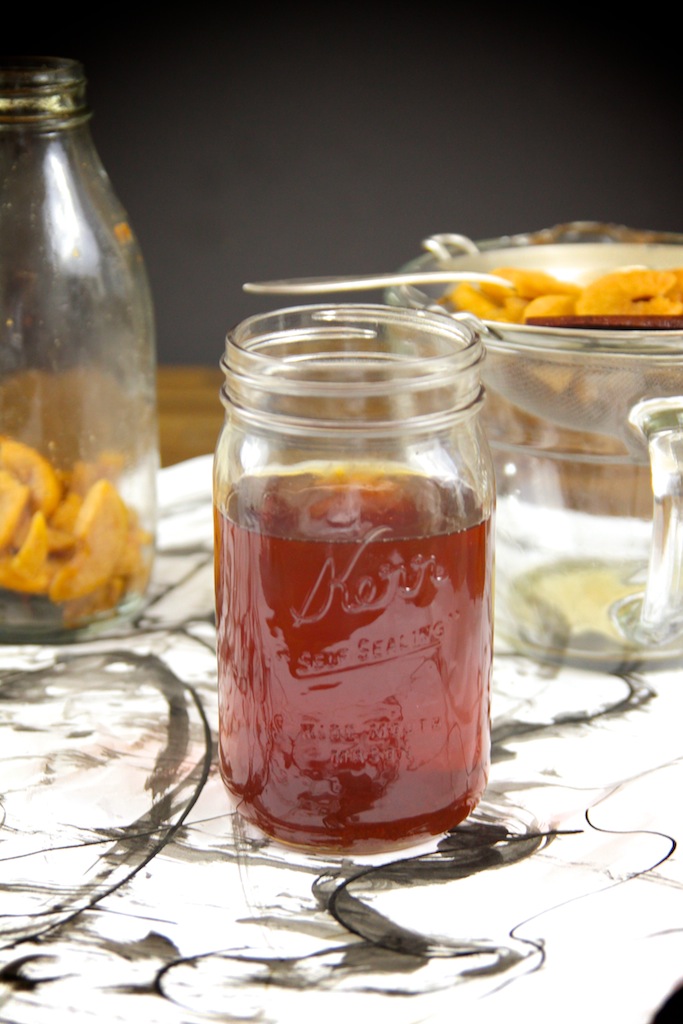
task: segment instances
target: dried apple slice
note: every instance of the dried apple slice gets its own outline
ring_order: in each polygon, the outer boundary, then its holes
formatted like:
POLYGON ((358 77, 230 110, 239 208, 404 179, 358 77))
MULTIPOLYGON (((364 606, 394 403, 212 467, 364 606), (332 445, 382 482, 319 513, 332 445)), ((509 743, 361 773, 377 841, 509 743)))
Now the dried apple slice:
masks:
POLYGON ((0 549, 8 547, 12 542, 17 528, 24 513, 28 506, 30 495, 29 488, 16 479, 14 475, 6 470, 0 469, 0 549))
POLYGON ((673 291, 677 283, 677 275, 671 271, 641 270, 635 269, 630 271, 619 271, 604 275, 587 286, 577 301, 575 311, 577 315, 676 315, 683 313, 683 303, 667 296, 667 292, 673 291))
POLYGON ((45 518, 41 511, 36 511, 32 517, 28 532, 19 550, 12 560, 12 567, 18 572, 26 576, 44 574, 48 551, 48 536, 45 518))
POLYGON ((58 529, 49 524, 47 530, 47 534, 48 550, 50 554, 57 554, 63 556, 74 549, 76 543, 73 534, 65 530, 58 529))
POLYGON ((16 570, 12 565, 12 560, 6 559, 0 559, 0 587, 17 592, 38 595, 45 594, 49 585, 49 577, 47 573, 27 574, 16 570))
POLYGON ((33 510, 41 510, 46 517, 50 516, 56 507, 61 497, 61 487, 56 474, 50 463, 36 449, 7 437, 1 437, 0 442, 0 468, 12 474, 21 483, 29 487, 33 510))
POLYGON ((3 559, 0 563, 0 586, 23 593, 40 594, 46 593, 49 585, 49 574, 47 564, 48 547, 47 542, 47 528, 44 515, 38 510, 33 516, 26 536, 19 550, 13 557, 3 559))
POLYGON ((86 596, 105 584, 112 575, 125 545, 128 529, 128 515, 126 507, 113 484, 107 480, 98 480, 89 490, 84 500, 75 524, 76 550, 70 560, 56 572, 49 589, 49 598, 56 602, 72 600, 86 596))
POLYGON ((527 300, 517 295, 511 295, 506 298, 501 309, 498 319, 505 322, 512 323, 519 323, 523 322, 524 314, 528 304, 527 300))
POLYGON ((49 520, 49 524, 53 529, 73 534, 75 527, 83 502, 82 496, 74 491, 70 491, 61 500, 49 520))
POLYGON ((456 286, 447 297, 459 310, 470 312, 481 319, 498 319, 502 310, 502 305, 493 298, 484 295, 481 290, 468 283, 464 282, 456 286))
POLYGON ((557 316, 567 316, 573 314, 576 300, 574 296, 563 294, 549 294, 536 297, 527 304, 524 314, 524 321, 527 322, 529 318, 557 316))
MULTIPOLYGON (((527 299, 532 299, 542 295, 551 294, 564 294, 578 296, 582 289, 572 282, 562 281, 543 271, 537 270, 503 267, 494 269, 492 273, 496 276, 502 277, 510 281, 515 287, 517 295, 527 299)), ((504 299, 506 292, 502 286, 489 282, 481 282, 480 287, 483 292, 491 297, 504 299)))

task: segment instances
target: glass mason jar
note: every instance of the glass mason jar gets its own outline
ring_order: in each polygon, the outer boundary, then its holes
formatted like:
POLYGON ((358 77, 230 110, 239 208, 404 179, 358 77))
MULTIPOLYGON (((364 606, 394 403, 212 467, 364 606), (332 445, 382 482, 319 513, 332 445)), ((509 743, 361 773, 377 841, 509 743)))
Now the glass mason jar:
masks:
POLYGON ((287 309, 248 318, 229 333, 223 359, 225 422, 216 447, 214 478, 220 769, 242 816, 274 839, 310 848, 372 852, 412 843, 452 828, 472 811, 485 789, 490 757, 489 693, 492 650, 491 607, 494 479, 489 450, 480 429, 482 343, 475 329, 436 313, 378 306, 328 305, 287 309))
POLYGON ((153 309, 143 260, 125 212, 116 197, 91 139, 83 67, 68 59, 20 57, 0 60, 0 640, 4 642, 57 641, 81 637, 136 611, 142 603, 151 570, 155 532, 158 455, 155 379, 156 364, 153 309))

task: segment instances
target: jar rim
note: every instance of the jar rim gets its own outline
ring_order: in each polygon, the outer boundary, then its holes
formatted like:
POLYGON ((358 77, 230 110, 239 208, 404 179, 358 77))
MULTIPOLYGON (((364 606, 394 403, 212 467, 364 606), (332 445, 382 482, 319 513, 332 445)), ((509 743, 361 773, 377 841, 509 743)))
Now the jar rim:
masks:
POLYGON ((90 113, 85 100, 86 78, 83 64, 77 59, 52 56, 21 56, 0 56, 0 126, 29 125, 34 123, 47 124, 79 122, 88 118, 90 113))
POLYGON ((14 76, 21 77, 37 81, 43 80, 52 82, 56 80, 70 81, 84 76, 84 70, 82 62, 73 58, 45 55, 22 55, 0 56, 0 75, 10 73, 14 76))
POLYGON ((235 325, 227 332, 224 359, 229 366, 231 354, 248 356, 264 368, 281 362, 281 357, 270 356, 267 350, 269 342, 287 339, 342 336, 348 340, 377 337, 381 328, 392 325, 405 329, 413 327, 434 338, 449 339, 451 348, 431 356, 422 353, 418 360, 434 359, 456 360, 461 368, 480 360, 483 348, 481 333, 473 322, 455 320, 446 313, 433 310, 364 303, 325 303, 285 307, 249 316, 235 325))
POLYGON ((227 333, 225 351, 220 363, 226 377, 221 393, 223 402, 244 417, 265 418, 322 429, 334 424, 375 430, 390 427, 392 423, 422 420, 426 426, 478 407, 482 393, 479 368, 486 352, 475 324, 457 322, 438 311, 406 309, 383 305, 345 303, 297 306, 260 313, 241 321, 227 333))

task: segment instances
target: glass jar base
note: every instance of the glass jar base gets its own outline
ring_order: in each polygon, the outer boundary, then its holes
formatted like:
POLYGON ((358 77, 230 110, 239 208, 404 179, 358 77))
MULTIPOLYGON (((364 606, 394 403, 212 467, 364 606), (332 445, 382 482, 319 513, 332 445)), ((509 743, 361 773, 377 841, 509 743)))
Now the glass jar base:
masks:
POLYGON ((76 643, 111 632, 128 624, 143 608, 146 602, 145 595, 137 593, 129 595, 115 607, 96 612, 70 622, 62 610, 43 596, 23 595, 0 589, 0 645, 76 643))
POLYGON ((262 836, 293 849, 335 855, 354 854, 358 855, 386 853, 419 845, 450 831, 467 818, 475 809, 483 796, 486 780, 484 776, 481 785, 439 810, 394 820, 327 822, 323 819, 318 825, 312 821, 297 825, 273 817, 255 803, 248 804, 234 794, 227 783, 223 780, 236 812, 247 827, 256 829, 262 836))

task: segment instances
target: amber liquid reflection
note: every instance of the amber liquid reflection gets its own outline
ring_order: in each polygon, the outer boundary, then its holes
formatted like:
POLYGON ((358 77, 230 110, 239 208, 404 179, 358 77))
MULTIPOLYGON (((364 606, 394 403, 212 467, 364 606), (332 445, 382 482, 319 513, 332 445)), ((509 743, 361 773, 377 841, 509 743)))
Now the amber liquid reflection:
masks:
POLYGON ((307 474, 247 480, 216 517, 216 564, 221 772, 228 788, 239 801, 239 812, 271 836, 290 843, 332 849, 377 850, 452 828, 473 809, 485 788, 489 762, 489 685, 491 656, 490 525, 487 520, 455 529, 447 494, 433 482, 409 474, 388 478, 339 473, 324 477, 307 474))

